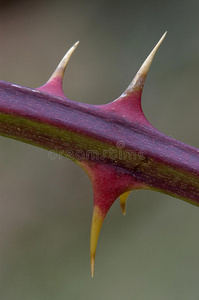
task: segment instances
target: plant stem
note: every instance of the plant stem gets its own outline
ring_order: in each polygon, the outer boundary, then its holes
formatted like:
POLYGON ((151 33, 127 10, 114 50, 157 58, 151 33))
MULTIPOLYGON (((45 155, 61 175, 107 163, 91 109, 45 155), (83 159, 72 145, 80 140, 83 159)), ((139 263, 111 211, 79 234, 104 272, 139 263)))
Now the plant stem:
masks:
POLYGON ((158 190, 162 192, 185 200, 194 204, 199 205, 199 150, 167 136, 152 127, 148 127, 138 123, 133 123, 102 110, 102 106, 95 106, 76 102, 60 97, 55 96, 39 91, 16 85, 6 82, 0 81, 0 134, 15 139, 47 149, 61 154, 72 159, 77 162, 94 160, 109 164, 121 169, 126 173, 130 174, 140 182, 144 183, 149 189, 158 190))

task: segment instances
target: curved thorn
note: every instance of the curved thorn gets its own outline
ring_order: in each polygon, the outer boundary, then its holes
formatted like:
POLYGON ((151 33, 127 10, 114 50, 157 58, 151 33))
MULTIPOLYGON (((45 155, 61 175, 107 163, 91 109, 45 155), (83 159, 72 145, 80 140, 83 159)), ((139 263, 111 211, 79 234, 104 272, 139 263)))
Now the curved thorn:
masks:
POLYGON ((90 252, 91 270, 91 275, 93 278, 94 274, 95 256, 98 239, 100 231, 104 218, 104 216, 98 206, 94 206, 93 213, 91 229, 90 246, 90 252))
POLYGON ((128 197, 130 193, 130 191, 129 191, 127 192, 126 192, 120 196, 120 204, 124 217, 126 213, 126 202, 128 197))
POLYGON ((123 96, 132 92, 136 89, 142 90, 144 85, 145 80, 152 62, 155 55, 157 51, 164 39, 167 33, 166 31, 148 56, 138 71, 136 75, 133 80, 125 91, 122 95, 123 96))
POLYGON ((62 86, 64 73, 67 65, 72 54, 79 43, 80 42, 76 42, 69 50, 65 55, 59 64, 50 78, 45 84, 35 89, 42 91, 55 95, 63 97, 65 97, 62 86))
POLYGON ((67 65, 69 61, 71 56, 79 43, 79 41, 77 41, 68 51, 62 59, 61 61, 50 78, 49 81, 50 81, 56 77, 60 76, 62 80, 63 79, 64 73, 67 65))

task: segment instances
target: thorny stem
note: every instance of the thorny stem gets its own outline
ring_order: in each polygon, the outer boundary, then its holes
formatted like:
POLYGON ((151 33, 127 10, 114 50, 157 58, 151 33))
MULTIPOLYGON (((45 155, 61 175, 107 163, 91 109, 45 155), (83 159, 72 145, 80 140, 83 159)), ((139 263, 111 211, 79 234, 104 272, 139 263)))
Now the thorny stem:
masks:
POLYGON ((140 181, 146 183, 149 188, 157 190, 199 205, 199 150, 176 140, 161 133, 159 131, 141 124, 133 124, 127 121, 121 120, 116 116, 110 118, 108 113, 103 113, 98 111, 98 107, 71 101, 24 87, 14 85, 6 82, 0 81, 0 134, 15 139, 35 145, 46 149, 51 150, 78 161, 93 159, 108 163, 114 166, 120 167, 140 181))
POLYGON ((93 185, 94 199, 93 217, 91 231, 90 253, 91 259, 91 272, 93 277, 95 255, 98 238, 103 221, 109 209, 119 195, 121 206, 124 215, 126 200, 130 191, 139 188, 156 190, 184 200, 199 206, 199 150, 165 135, 154 128, 145 117, 141 107, 141 97, 145 79, 154 56, 165 37, 165 33, 141 67, 132 82, 123 94, 116 100, 105 105, 92 105, 80 103, 67 99, 63 93, 62 82, 65 69, 70 57, 78 43, 73 46, 64 57, 51 77, 46 84, 36 89, 32 89, 2 81, 0 81, 0 135, 15 139, 62 154, 78 163, 88 174, 93 185))

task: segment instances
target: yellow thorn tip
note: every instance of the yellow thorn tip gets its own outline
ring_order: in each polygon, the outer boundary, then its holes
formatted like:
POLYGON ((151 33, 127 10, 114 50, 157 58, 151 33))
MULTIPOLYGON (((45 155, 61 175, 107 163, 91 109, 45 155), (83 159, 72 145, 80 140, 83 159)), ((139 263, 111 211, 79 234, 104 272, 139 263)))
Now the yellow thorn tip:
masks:
POLYGON ((58 66, 57 67, 49 80, 50 81, 56 77, 59 76, 63 79, 64 73, 71 56, 79 43, 79 41, 77 41, 68 51, 62 59, 58 66))
POLYGON ((128 87, 123 94, 127 94, 133 91, 135 87, 143 88, 144 82, 147 75, 152 62, 155 55, 157 51, 164 39, 167 33, 166 31, 161 38, 148 56, 138 71, 130 85, 128 87))
POLYGON ((91 270, 91 275, 93 278, 94 273, 95 257, 96 250, 97 246, 98 239, 101 228, 104 218, 99 207, 97 206, 95 206, 93 210, 93 214, 92 221, 91 229, 90 246, 90 252, 91 270))
POLYGON ((94 275, 94 270, 95 262, 95 258, 93 257, 91 257, 91 275, 93 279, 94 275))

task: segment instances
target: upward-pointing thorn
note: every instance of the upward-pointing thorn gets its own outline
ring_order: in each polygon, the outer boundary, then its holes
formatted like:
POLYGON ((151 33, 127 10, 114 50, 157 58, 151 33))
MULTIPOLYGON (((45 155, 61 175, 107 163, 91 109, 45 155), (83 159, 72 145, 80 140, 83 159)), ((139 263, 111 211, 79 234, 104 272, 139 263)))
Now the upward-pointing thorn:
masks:
POLYGON ((142 65, 132 81, 125 91, 123 92, 121 96, 112 102, 101 106, 101 109, 106 112, 108 111, 112 114, 131 122, 136 122, 149 127, 153 127, 148 121, 145 116, 142 110, 141 101, 143 86, 151 64, 156 53, 164 38, 165 38, 166 32, 165 33, 151 52, 142 65))
POLYGON ((61 77, 62 81, 63 79, 63 78, 65 71, 67 65, 69 61, 71 56, 79 43, 79 41, 77 41, 68 51, 62 59, 61 61, 50 78, 49 81, 50 81, 57 77, 61 77))
POLYGON ((144 85, 145 79, 147 75, 152 62, 155 55, 157 51, 164 39, 167 33, 166 31, 148 56, 138 71, 136 75, 131 83, 122 95, 123 96, 127 95, 132 92, 138 89, 138 90, 142 90, 144 85))
POLYGON ((79 41, 77 41, 68 51, 62 59, 50 78, 44 85, 36 89, 38 90, 53 94, 58 96, 65 97, 62 86, 64 73, 67 65, 69 61, 72 54, 76 48, 79 43, 79 41))

